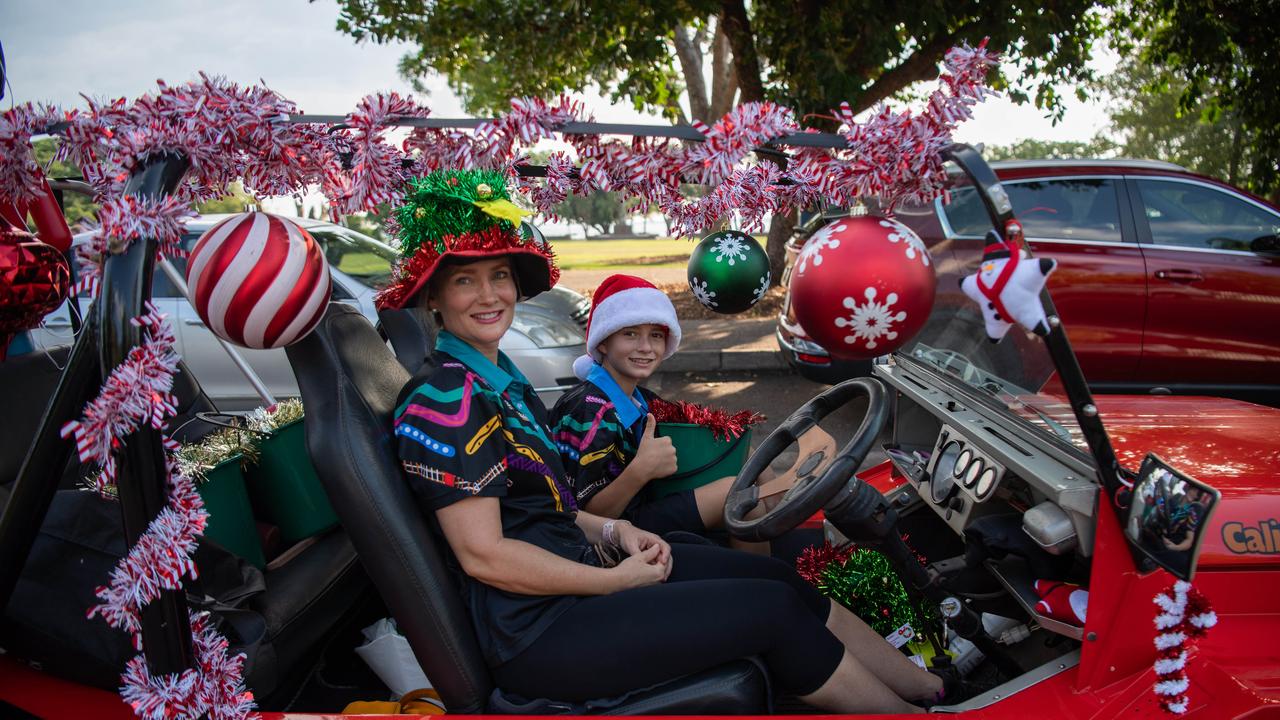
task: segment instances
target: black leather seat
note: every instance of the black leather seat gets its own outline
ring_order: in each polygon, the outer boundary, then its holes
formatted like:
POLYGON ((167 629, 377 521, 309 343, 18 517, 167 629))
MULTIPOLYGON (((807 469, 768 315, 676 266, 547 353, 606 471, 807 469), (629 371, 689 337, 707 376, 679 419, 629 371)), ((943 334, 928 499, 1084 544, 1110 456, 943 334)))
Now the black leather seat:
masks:
POLYGON ((435 325, 425 309, 415 306, 402 309, 383 309, 378 312, 379 324, 382 333, 390 343, 396 358, 411 376, 418 372, 433 350, 436 337, 435 325))
MULTIPOLYGON (((57 675, 102 688, 116 688, 125 662, 135 654, 126 635, 97 620, 85 620, 84 611, 97 602, 94 592, 126 549, 118 506, 77 489, 88 472, 72 453, 66 467, 50 478, 64 489, 56 494, 9 604, 0 610, 0 641, 11 655, 41 664, 57 675)), ((236 605, 246 627, 259 635, 241 639, 249 645, 235 647, 248 653, 247 682, 258 697, 269 703, 291 699, 313 665, 317 653, 369 592, 370 583, 345 532, 334 530, 318 538, 289 561, 263 573, 247 567, 242 571, 260 582, 236 586, 243 579, 235 569, 235 558, 206 540, 196 558, 200 573, 200 592, 233 593, 259 588, 236 605), (229 574, 215 573, 208 560, 229 574)), ((69 346, 6 359, 0 366, 0 384, 14 401, 4 432, 0 434, 0 509, 7 503, 14 481, 66 362, 69 346)), ((186 443, 216 428, 194 417, 199 411, 217 410, 183 363, 172 388, 177 400, 174 437, 186 443)), ((215 608, 215 614, 225 615, 225 608, 215 608)))
MULTIPOLYGON (((398 393, 411 376, 394 357, 367 319, 351 308, 333 302, 314 333, 287 349, 309 416, 320 420, 307 423, 307 445, 320 478, 369 575, 410 643, 426 675, 438 690, 451 713, 474 713, 489 710, 492 681, 452 573, 445 564, 443 548, 402 477, 396 461, 390 427, 398 393)), ((744 659, 629 696, 610 707, 608 714, 759 714, 770 710, 767 680, 756 664, 744 659)))

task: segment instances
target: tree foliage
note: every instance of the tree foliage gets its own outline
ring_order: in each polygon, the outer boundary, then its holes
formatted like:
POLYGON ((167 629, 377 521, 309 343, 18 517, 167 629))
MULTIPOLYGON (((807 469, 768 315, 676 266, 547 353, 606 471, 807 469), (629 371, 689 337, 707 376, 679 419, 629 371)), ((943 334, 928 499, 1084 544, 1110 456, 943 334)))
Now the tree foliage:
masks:
POLYGON ((258 207, 258 201, 244 190, 243 185, 237 181, 229 187, 230 192, 222 197, 196 204, 196 211, 201 214, 240 213, 258 207))
MULTIPOLYGON (((51 179, 78 179, 82 177, 81 169, 70 163, 53 160, 58 148, 58 142, 50 137, 33 142, 33 146, 36 162, 44 169, 46 176, 51 179)), ((78 230, 77 225, 86 222, 96 222, 98 206, 90 197, 72 192, 64 192, 62 198, 64 215, 74 232, 78 230)))
POLYGON ((1106 137, 1100 135, 1089 141, 1050 141, 1028 138, 1009 145, 995 145, 984 147, 983 154, 988 161, 1035 159, 1088 159, 1104 157, 1114 153, 1115 149, 1114 143, 1106 137))
POLYGON ((1243 122, 1239 109, 1232 107, 1223 108, 1215 90, 1200 91, 1192 101, 1187 94, 1188 84, 1176 72, 1154 66, 1138 53, 1127 57, 1111 76, 1100 82, 1100 89, 1112 98, 1109 129, 1121 156, 1165 160, 1263 195, 1269 190, 1249 169, 1257 164, 1259 134, 1243 122))
POLYGON ((634 2, 603 2, 587 0, 341 0, 338 28, 359 40, 404 41, 416 46, 402 59, 401 70, 408 80, 420 82, 431 70, 443 74, 473 113, 504 111, 511 96, 546 95, 595 87, 640 107, 679 117, 677 101, 688 85, 680 67, 676 44, 677 31, 693 28, 713 51, 722 34, 730 48, 743 100, 775 99, 806 113, 826 112, 846 100, 859 111, 935 74, 946 49, 962 42, 976 43, 989 36, 993 47, 1015 59, 997 80, 1020 98, 1034 97, 1038 106, 1060 111, 1059 86, 1090 77, 1084 62, 1103 27, 1095 10, 1101 0, 999 0, 989 3, 924 0, 913 3, 886 3, 876 0, 835 3, 761 0, 748 6, 741 0, 638 0, 634 2))
MULTIPOLYGON (((830 129, 829 112, 845 101, 857 112, 902 92, 916 82, 935 78, 944 53, 952 46, 990 39, 990 47, 1012 58, 992 81, 1011 95, 1061 115, 1059 87, 1091 78, 1086 61, 1103 28, 1096 9, 1115 0, 919 0, 903 3, 863 0, 829 3, 818 0, 639 0, 340 0, 339 29, 359 40, 408 42, 414 48, 401 61, 400 70, 418 89, 429 72, 440 72, 474 115, 506 111, 513 96, 544 96, 596 87, 616 101, 628 100, 638 109, 655 110, 676 121, 686 117, 680 101, 687 91, 694 118, 713 121, 735 101, 775 100, 794 108, 811 126, 830 129), (713 92, 706 93, 703 60, 710 53, 713 92)), ((775 279, 780 277, 785 243, 794 225, 794 216, 777 216, 766 244, 775 279)))
POLYGON ((625 206, 616 193, 597 191, 587 196, 571 195, 563 202, 556 206, 555 212, 563 218, 597 230, 599 234, 611 234, 615 232, 617 224, 626 220, 628 212, 625 206))
POLYGON ((1130 0, 1114 17, 1115 41, 1149 65, 1168 69, 1169 76, 1154 76, 1148 90, 1178 89, 1179 114, 1199 118, 1230 128, 1231 140, 1241 146, 1227 155, 1240 158, 1239 183, 1261 194, 1277 194, 1280 189, 1280 92, 1280 35, 1275 30, 1275 19, 1280 8, 1275 0, 1130 0))

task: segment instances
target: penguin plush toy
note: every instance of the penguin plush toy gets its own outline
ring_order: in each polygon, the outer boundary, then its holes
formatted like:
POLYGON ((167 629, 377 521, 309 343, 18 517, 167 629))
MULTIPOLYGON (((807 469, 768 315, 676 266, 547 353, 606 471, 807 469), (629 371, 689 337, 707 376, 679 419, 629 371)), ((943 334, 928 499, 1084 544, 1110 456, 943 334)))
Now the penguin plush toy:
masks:
POLYGON ((979 271, 962 279, 960 285, 963 292, 980 306, 983 314, 987 336, 993 343, 1001 340, 1014 322, 1039 335, 1048 335, 1049 327, 1040 295, 1048 277, 1057 268, 1057 261, 1045 258, 1033 258, 1015 242, 1006 242, 993 230, 988 235, 979 271))

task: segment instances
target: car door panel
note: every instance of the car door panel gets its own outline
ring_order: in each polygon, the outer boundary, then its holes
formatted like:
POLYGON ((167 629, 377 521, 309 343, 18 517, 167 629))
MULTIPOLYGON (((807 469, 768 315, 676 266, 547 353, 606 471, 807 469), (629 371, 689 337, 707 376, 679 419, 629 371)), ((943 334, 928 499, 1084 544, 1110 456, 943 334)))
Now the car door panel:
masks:
POLYGON ((1137 220, 1149 271, 1149 313, 1140 373, 1169 386, 1200 385, 1207 389, 1275 384, 1280 355, 1280 256, 1248 251, 1250 239, 1280 230, 1280 215, 1225 190, 1200 182, 1146 178, 1130 180, 1130 190, 1140 202, 1137 220))
POLYGON ((1033 250, 1038 256, 1056 259, 1059 264, 1049 281, 1048 286, 1073 348, 1079 358, 1085 376, 1092 383, 1101 385, 1130 383, 1137 379, 1143 345, 1146 297, 1146 288, 1143 253, 1137 246, 1118 243, 1105 245, 1028 238, 1033 250))
MULTIPOLYGON (((1059 265, 1047 284, 1087 379, 1096 384, 1125 384, 1135 380, 1141 356, 1146 307, 1146 273, 1142 251, 1123 212, 1126 194, 1119 176, 1068 176, 1012 179, 1003 183, 1034 253, 1057 260, 1059 265)), ((965 258, 980 256, 990 222, 970 186, 953 189, 951 205, 939 206, 947 235, 955 240, 955 251, 965 258)))

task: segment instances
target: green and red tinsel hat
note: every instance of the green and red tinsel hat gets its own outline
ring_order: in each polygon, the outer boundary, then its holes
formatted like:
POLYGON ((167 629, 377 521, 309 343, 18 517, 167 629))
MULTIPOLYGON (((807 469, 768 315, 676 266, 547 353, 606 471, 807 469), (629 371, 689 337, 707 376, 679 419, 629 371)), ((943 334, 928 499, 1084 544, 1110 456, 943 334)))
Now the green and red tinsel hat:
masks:
POLYGON ((511 202, 502 172, 467 170, 437 171, 409 182, 404 204, 395 210, 402 257, 393 272, 393 283, 377 294, 376 303, 380 309, 400 309, 411 304, 446 257, 483 258, 506 256, 510 258, 522 298, 531 297, 551 288, 559 280, 559 271, 550 248, 538 233, 522 219, 527 212, 511 202))

